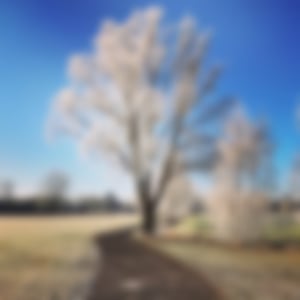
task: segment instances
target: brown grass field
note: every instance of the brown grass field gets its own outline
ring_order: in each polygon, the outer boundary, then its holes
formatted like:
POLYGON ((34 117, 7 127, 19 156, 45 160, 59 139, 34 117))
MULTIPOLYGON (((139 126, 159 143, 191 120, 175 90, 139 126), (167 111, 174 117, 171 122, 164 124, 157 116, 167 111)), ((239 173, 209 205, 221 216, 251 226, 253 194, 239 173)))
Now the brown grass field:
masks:
POLYGON ((229 249, 198 243, 190 243, 174 242, 169 241, 160 243, 155 246, 164 251, 169 255, 173 256, 204 275, 226 295, 228 300, 300 300, 300 251, 270 251, 264 250, 256 251, 252 249, 245 250, 229 249))
MULTIPOLYGON (((30 217, 0 217, 0 300, 72 300, 84 293, 91 280, 96 265, 95 261, 96 257, 93 246, 93 237, 98 234, 110 232, 131 225, 137 224, 138 218, 134 216, 118 215, 90 215, 86 216, 30 217)), ((194 270, 198 271, 225 294, 229 300, 300 300, 300 248, 294 248, 281 250, 265 249, 230 248, 199 242, 188 242, 169 240, 153 241, 153 246, 184 263, 194 270)), ((206 223, 200 219, 196 227, 206 234, 209 230, 206 223)), ((189 227, 195 227, 194 221, 190 222, 181 231, 189 231, 189 227)), ((292 229, 293 238, 298 237, 298 230, 292 229)))
POLYGON ((95 257, 92 240, 94 235, 118 229, 136 223, 137 218, 126 215, 92 215, 87 216, 32 217, 0 217, 0 300, 64 300, 76 297, 85 292, 84 290, 91 279, 95 257))
POLYGON ((201 217, 187 219, 175 229, 170 238, 165 240, 161 239, 154 242, 153 246, 176 258, 195 270, 200 272, 216 286, 226 295, 228 300, 300 300, 300 249, 299 245, 300 235, 300 223, 294 223, 290 226, 282 229, 270 225, 263 238, 267 241, 276 242, 290 242, 297 243, 297 246, 287 247, 282 249, 278 249, 270 247, 265 248, 257 247, 229 247, 225 245, 215 244, 207 242, 206 238, 210 236, 212 229, 205 218, 201 217))

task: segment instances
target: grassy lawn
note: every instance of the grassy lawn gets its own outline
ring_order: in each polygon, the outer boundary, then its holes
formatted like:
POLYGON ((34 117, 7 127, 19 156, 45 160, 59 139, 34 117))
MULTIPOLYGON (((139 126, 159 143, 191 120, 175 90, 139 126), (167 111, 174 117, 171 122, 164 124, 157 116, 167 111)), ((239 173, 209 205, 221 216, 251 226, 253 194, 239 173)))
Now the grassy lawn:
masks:
MULTIPOLYGON (((214 245, 210 243, 195 241, 164 240, 155 242, 154 246, 157 247, 168 254, 175 257, 191 267, 201 272, 211 280, 211 282, 220 288, 229 300, 300 300, 300 252, 299 248, 280 250, 266 248, 264 249, 229 247, 214 245)), ((175 236, 183 236, 185 235, 209 237, 213 229, 209 222, 204 216, 200 218, 190 218, 173 230, 172 234, 175 236)), ((281 229, 275 224, 269 224, 264 233, 264 238, 270 241, 300 241, 300 224, 291 224, 281 229)))
POLYGON ((91 216, 71 216, 49 217, 0 217, 0 300, 39 300, 48 299, 65 300, 80 294, 91 275, 96 256, 91 240, 94 235, 100 233, 118 229, 124 226, 133 224, 137 221, 135 217, 123 215, 95 215, 91 216))
MULTIPOLYGON (((279 221, 278 223, 278 218, 275 217, 274 220, 270 218, 271 219, 266 225, 263 234, 262 238, 264 241, 275 242, 282 242, 284 243, 289 242, 300 243, 300 221, 288 223, 283 226, 279 221)), ((211 238, 214 229, 208 217, 204 215, 189 217, 170 230, 169 234, 177 236, 189 236, 198 237, 211 238)))

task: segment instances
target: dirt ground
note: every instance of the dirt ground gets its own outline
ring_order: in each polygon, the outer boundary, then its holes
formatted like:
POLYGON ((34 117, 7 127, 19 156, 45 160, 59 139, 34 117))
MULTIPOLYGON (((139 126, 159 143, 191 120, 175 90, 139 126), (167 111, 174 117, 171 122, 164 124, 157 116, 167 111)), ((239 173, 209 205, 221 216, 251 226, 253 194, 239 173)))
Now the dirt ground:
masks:
POLYGON ((192 271, 176 261, 153 250, 143 245, 132 238, 128 232, 108 235, 100 237, 97 242, 101 256, 99 263, 99 271, 93 286, 89 300, 176 300, 217 300, 222 298, 217 290, 204 278, 199 274, 192 271))

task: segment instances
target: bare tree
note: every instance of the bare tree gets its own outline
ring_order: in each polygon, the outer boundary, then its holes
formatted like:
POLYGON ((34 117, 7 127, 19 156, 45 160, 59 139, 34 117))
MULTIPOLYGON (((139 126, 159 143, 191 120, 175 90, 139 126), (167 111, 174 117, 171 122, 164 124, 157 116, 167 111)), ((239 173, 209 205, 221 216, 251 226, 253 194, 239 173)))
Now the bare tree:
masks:
POLYGON ((213 149, 214 137, 209 133, 208 124, 217 120, 234 103, 231 98, 203 100, 215 97, 213 92, 221 70, 217 65, 209 69, 203 66, 209 43, 209 32, 198 32, 194 21, 190 18, 186 18, 176 27, 163 27, 161 23, 162 11, 157 7, 134 13, 126 22, 119 24, 112 21, 105 22, 94 40, 93 50, 88 54, 71 56, 69 65, 70 85, 58 93, 50 123, 79 139, 82 149, 95 154, 106 155, 133 176, 137 193, 143 212, 143 229, 150 234, 155 230, 157 208, 172 178, 180 173, 209 167, 214 157, 213 149))
POLYGON ((0 198, 7 200, 11 200, 14 196, 14 183, 12 181, 8 180, 3 180, 5 181, 0 182, 0 198))
POLYGON ((67 175, 62 172, 58 171, 53 171, 46 176, 42 184, 42 193, 45 198, 46 196, 46 200, 50 202, 49 204, 54 205, 59 205, 63 201, 67 191, 67 189, 69 185, 69 179, 67 175))

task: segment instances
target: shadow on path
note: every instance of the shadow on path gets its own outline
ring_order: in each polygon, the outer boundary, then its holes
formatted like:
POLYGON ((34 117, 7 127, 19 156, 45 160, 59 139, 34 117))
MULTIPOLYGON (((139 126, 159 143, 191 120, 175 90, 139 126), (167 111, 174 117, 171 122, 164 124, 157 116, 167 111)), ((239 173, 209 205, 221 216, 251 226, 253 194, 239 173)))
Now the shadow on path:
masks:
POLYGON ((101 251, 101 259, 99 263, 99 271, 93 286, 89 300, 193 300, 217 300, 221 299, 217 290, 212 287, 201 275, 192 271, 174 260, 158 253, 154 250, 148 248, 135 241, 130 237, 130 233, 126 231, 103 236, 98 239, 99 251, 101 251))

